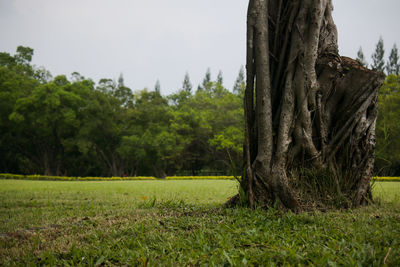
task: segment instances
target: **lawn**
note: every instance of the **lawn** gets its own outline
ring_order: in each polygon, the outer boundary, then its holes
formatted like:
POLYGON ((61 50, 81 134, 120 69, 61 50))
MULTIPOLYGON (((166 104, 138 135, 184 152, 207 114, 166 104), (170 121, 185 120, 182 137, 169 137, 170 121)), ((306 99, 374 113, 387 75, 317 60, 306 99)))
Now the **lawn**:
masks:
POLYGON ((310 213, 297 214, 279 212, 275 210, 263 211, 259 210, 253 211, 244 208, 224 209, 221 205, 237 191, 237 182, 230 180, 199 180, 80 182, 0 180, 0 265, 131 265, 150 266, 159 265, 176 266, 209 265, 214 266, 233 265, 238 266, 267 265, 335 265, 400 266, 400 182, 374 182, 374 193, 379 200, 376 205, 344 212, 310 213))
POLYGON ((378 201, 385 202, 399 203, 400 205, 400 182, 375 182, 373 185, 373 192, 375 193, 375 197, 378 201))

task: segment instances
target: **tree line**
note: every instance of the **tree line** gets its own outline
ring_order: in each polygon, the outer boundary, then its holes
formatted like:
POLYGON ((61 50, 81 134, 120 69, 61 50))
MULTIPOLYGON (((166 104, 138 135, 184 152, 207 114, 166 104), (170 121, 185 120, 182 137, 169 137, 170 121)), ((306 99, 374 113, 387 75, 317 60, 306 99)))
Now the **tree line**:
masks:
POLYGON ((371 57, 372 63, 368 64, 361 47, 357 54, 357 60, 362 66, 371 68, 383 72, 387 75, 386 80, 379 92, 378 100, 379 112, 376 131, 377 137, 377 144, 376 155, 375 172, 380 175, 387 175, 389 176, 400 175, 400 125, 399 121, 400 115, 400 69, 399 52, 396 44, 394 44, 386 61, 385 60, 385 52, 384 41, 381 37, 377 43, 374 52, 371 57))
POLYGON ((368 64, 367 60, 366 60, 361 46, 357 53, 357 57, 356 59, 362 66, 377 70, 385 73, 388 75, 399 75, 400 73, 399 52, 396 44, 394 44, 392 48, 387 61, 385 63, 385 54, 384 41, 381 36, 375 48, 375 52, 371 55, 372 63, 368 64))
POLYGON ((222 73, 219 74, 217 80, 211 80, 211 74, 208 69, 203 83, 194 91, 187 73, 181 88, 171 95, 163 96, 160 92, 160 83, 156 84, 154 90, 143 89, 135 92, 126 86, 122 74, 117 81, 110 79, 101 79, 98 84, 74 71, 69 79, 64 75, 52 77, 49 71, 32 65, 33 48, 19 46, 15 55, 0 52, 0 151, 1 155, 0 172, 76 176, 122 176, 151 175, 159 177, 170 175, 230 174, 239 168, 242 156, 243 122, 242 94, 244 87, 244 76, 242 68, 232 92, 224 87, 222 73))
MULTIPOLYGON (((0 156, 0 172, 76 176, 121 176, 150 175, 160 177, 167 175, 223 175, 240 174, 243 162, 244 124, 243 97, 245 86, 245 75, 242 67, 231 91, 224 86, 222 72, 212 81, 210 69, 207 72, 202 83, 194 89, 187 72, 180 88, 173 94, 163 96, 160 91, 161 86, 158 81, 153 91, 146 89, 134 91, 126 86, 122 74, 116 82, 112 79, 101 79, 96 83, 76 72, 72 73, 70 77, 63 75, 52 77, 51 73, 42 67, 37 67, 31 64, 34 51, 28 47, 19 46, 15 54, 0 53, 0 156)), ((400 80, 397 48, 395 45, 384 70, 389 74, 379 94, 379 114, 377 128, 376 172, 381 175, 400 175, 400 131, 400 80)))

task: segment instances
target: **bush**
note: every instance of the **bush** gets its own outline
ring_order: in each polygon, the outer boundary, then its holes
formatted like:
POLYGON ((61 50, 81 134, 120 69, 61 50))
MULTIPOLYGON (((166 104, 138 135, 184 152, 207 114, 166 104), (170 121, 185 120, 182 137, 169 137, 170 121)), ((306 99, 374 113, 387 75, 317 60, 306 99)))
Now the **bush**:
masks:
POLYGON ((169 176, 164 179, 169 180, 206 180, 204 179, 211 180, 234 180, 234 177, 232 176, 169 176))
POLYGON ((400 177, 373 177, 373 180, 376 181, 393 181, 400 182, 400 177))
POLYGON ((26 180, 39 180, 60 181, 115 181, 136 180, 156 180, 156 178, 152 177, 70 177, 56 176, 34 175, 21 175, 11 174, 5 173, 7 174, 0 174, 0 179, 5 179, 26 180))
MULTIPOLYGON (((70 177, 56 176, 34 175, 23 175, 4 173, 0 173, 0 179, 30 180, 39 180, 62 181, 117 181, 140 180, 157 180, 157 178, 149 176, 127 177, 70 177)), ((233 180, 236 179, 232 176, 169 176, 164 179, 167 180, 233 180)), ((396 181, 400 182, 400 177, 374 177, 373 180, 376 181, 396 181)))

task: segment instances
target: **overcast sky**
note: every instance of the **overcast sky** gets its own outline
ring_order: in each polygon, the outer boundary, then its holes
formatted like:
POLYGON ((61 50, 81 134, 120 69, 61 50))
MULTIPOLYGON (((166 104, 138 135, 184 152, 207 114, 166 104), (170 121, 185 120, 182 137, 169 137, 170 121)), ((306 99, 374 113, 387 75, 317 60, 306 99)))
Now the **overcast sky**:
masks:
MULTIPOLYGON (((83 0, 0 0, 0 51, 13 54, 19 44, 35 49, 33 63, 49 70, 54 75, 65 74, 69 77, 72 72, 76 71, 97 82, 101 78, 117 79, 121 72, 124 76, 126 85, 135 90, 146 88, 153 89, 157 79, 161 80, 161 90, 164 95, 177 91, 181 86, 184 75, 188 72, 194 87, 200 83, 209 66, 214 80, 219 70, 223 72, 225 87, 231 89, 239 71, 240 66, 245 64, 245 37, 247 0, 83 0)), ((400 0, 334 0, 334 16, 339 32, 340 55, 355 57, 360 45, 369 63, 371 55, 380 36, 384 39, 387 57, 395 42, 400 47, 400 0)))

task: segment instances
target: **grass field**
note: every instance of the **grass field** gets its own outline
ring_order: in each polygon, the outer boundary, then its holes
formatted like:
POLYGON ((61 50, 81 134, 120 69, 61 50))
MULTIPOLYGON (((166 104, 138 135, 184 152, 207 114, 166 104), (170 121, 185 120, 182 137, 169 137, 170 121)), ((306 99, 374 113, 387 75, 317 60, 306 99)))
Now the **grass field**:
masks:
POLYGON ((228 265, 241 266, 264 265, 325 265, 400 266, 400 182, 375 182, 374 193, 379 200, 377 205, 344 212, 337 211, 324 213, 283 214, 275 210, 263 211, 259 210, 253 211, 243 208, 227 209, 221 208, 222 204, 237 191, 237 182, 230 180, 199 180, 84 182, 32 181, 0 180, 0 265, 84 265, 181 266, 204 265, 219 266, 228 265))

